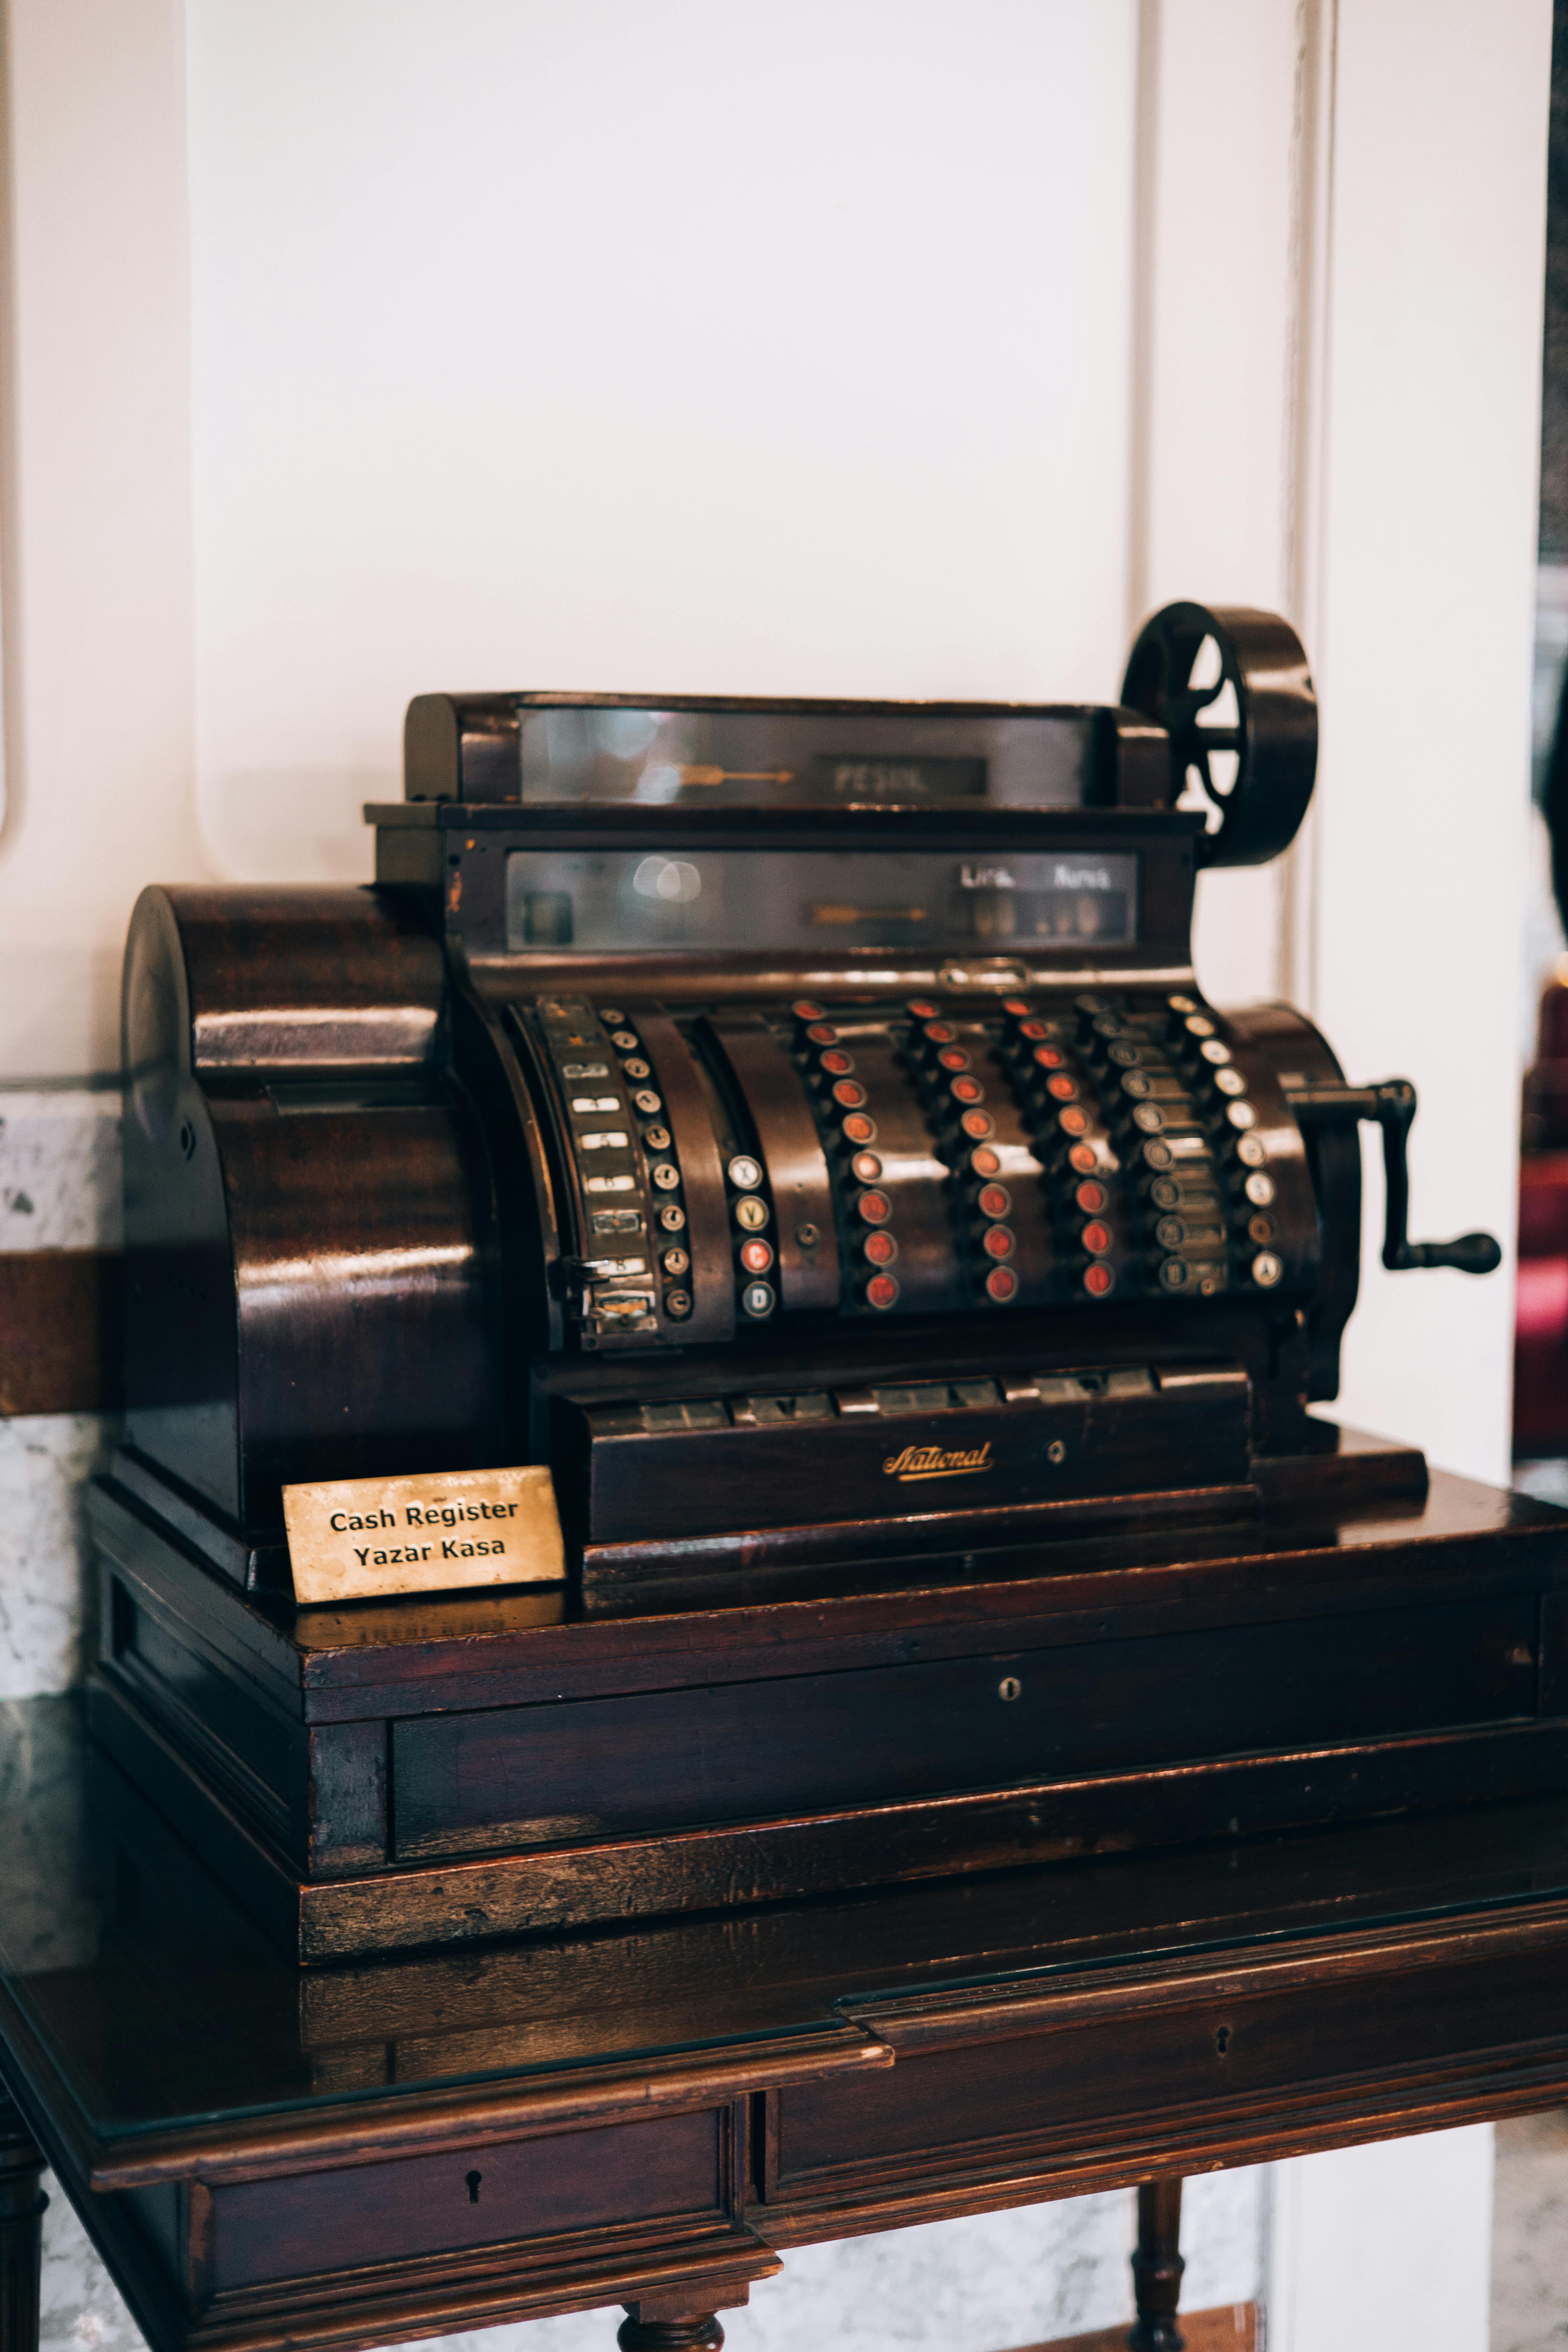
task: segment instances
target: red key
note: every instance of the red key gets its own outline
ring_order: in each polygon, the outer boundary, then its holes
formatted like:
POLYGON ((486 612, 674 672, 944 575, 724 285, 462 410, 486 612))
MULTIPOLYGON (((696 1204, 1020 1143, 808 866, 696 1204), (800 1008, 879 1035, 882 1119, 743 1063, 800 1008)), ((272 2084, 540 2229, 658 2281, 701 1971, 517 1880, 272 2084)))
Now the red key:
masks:
MULTIPOLYGON (((1087 1173, 1095 1170, 1098 1165, 1097 1156, 1093 1147, 1087 1144, 1077 1144, 1072 1147, 1068 1155, 1069 1164, 1078 1173, 1087 1173)), ((1065 1125, 1065 1118, 1061 1123, 1065 1125)))
POLYGON ((969 1067, 970 1057, 964 1050, 957 1046, 948 1046, 942 1049, 936 1057, 941 1067, 949 1071, 963 1071, 969 1067))
POLYGON ((1085 1269, 1083 1279, 1084 1289, 1092 1297, 1101 1297, 1109 1294, 1114 1286, 1114 1270, 1101 1260, 1097 1260, 1085 1269))
POLYGON ((990 1136, 994 1130, 994 1121, 989 1114, 980 1109, 968 1109, 963 1115, 961 1123, 963 1133, 973 1139, 977 1140, 990 1136))
POLYGON ((856 1204, 859 1216, 868 1223, 879 1225, 883 1223, 890 1214, 891 1204, 887 1195, 880 1191, 873 1190, 860 1194, 856 1204))
POLYGON ((842 1121, 842 1132, 847 1141, 855 1145, 868 1144, 876 1139, 877 1130, 875 1122, 868 1115, 855 1112, 842 1121))
POLYGON ((947 1022, 931 1021, 925 1024, 924 1034, 931 1042, 941 1045, 953 1043, 955 1033, 947 1022))
POLYGON ((1004 1001, 1003 1009, 1009 1014, 1019 1017, 1028 1014, 1031 1009, 1026 1000, 1014 997, 1004 1001))
POLYGON ((864 1256, 874 1265, 884 1266, 891 1263, 897 1255, 897 1243, 893 1234, 884 1229, 870 1233, 866 1238, 863 1246, 864 1256))
POLYGON ((1081 1183, 1077 1189, 1075 1197, 1078 1207, 1086 1214, 1093 1215, 1104 1210, 1107 1204, 1107 1196, 1103 1187, 1095 1181, 1081 1183))
POLYGON ((858 1108, 867 1101, 866 1088, 853 1078, 840 1078, 831 1089, 834 1101, 846 1109, 858 1108))
POLYGON ((739 1255, 742 1265, 751 1274, 760 1275, 767 1272, 773 1263, 773 1247, 765 1240, 754 1239, 743 1243, 739 1255))
POLYGON ((989 1256, 998 1259, 1012 1256, 1016 1244, 1015 1234, 1006 1225, 997 1224, 988 1228, 984 1235, 983 1247, 989 1256))
POLYGON ((1070 1101, 1076 1099, 1079 1091, 1075 1080, 1064 1072, 1059 1072, 1047 1078, 1047 1090, 1051 1097, 1061 1101, 1070 1101))
POLYGON ((855 1065, 851 1055, 841 1049, 835 1048, 824 1052, 821 1056, 821 1067, 827 1074, 837 1076, 847 1076, 853 1071, 855 1065))
POLYGON ((989 1184, 983 1189, 978 1197, 978 1204, 984 1215, 993 1220, 1006 1217, 1012 1205, 1010 1195, 1005 1187, 998 1184, 989 1184))
POLYGON ((972 1104, 984 1100, 984 1088, 978 1080, 972 1076, 959 1076, 951 1081, 951 1091, 954 1099, 963 1104, 972 1104))
POLYGON ((900 1294, 898 1281, 889 1274, 881 1273, 873 1276, 867 1285, 865 1296, 868 1305, 877 1309, 887 1309, 896 1302, 900 1294))
POLYGON ((826 1023, 813 1024, 806 1033, 810 1041, 820 1045, 831 1045, 836 1042, 839 1034, 836 1028, 826 1023))
POLYGON ((1087 1114, 1079 1105, 1069 1105, 1058 1113, 1058 1124, 1063 1132, 1075 1137, 1081 1136, 1086 1133, 1089 1122, 1087 1114))
POLYGON ((796 1018, 807 1022, 821 1021, 824 1017, 824 1008, 811 1000, 795 1000, 790 1008, 796 1018))
POLYGON ((980 1146, 970 1156, 970 1165, 974 1172, 983 1177, 991 1177, 1000 1173, 1001 1162, 998 1153, 990 1146, 980 1146))
POLYGON ((1081 1237, 1083 1247, 1091 1254, 1100 1255, 1110 1250, 1112 1245, 1113 1236, 1110 1229, 1104 1222, 1094 1221, 1085 1226, 1081 1237))
POLYGON ((1018 1276, 1010 1267, 998 1265, 992 1268, 985 1277, 984 1290, 994 1303, 1006 1303, 1016 1296, 1018 1286, 1018 1276))
POLYGON ((1049 1069, 1058 1069, 1062 1065, 1064 1056, 1057 1047, 1049 1045, 1038 1045, 1034 1052, 1033 1058, 1039 1066, 1049 1069))

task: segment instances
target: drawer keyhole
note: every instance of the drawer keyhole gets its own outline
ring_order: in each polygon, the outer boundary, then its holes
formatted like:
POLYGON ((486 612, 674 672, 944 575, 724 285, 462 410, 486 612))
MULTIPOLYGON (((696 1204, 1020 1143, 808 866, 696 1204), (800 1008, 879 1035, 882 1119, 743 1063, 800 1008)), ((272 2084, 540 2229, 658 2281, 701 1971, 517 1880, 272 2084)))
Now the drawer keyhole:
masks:
POLYGON ((467 2173, 466 2181, 470 2203, 476 2205, 479 2202, 479 2190, 482 2176, 480 2170, 475 2169, 467 2173))

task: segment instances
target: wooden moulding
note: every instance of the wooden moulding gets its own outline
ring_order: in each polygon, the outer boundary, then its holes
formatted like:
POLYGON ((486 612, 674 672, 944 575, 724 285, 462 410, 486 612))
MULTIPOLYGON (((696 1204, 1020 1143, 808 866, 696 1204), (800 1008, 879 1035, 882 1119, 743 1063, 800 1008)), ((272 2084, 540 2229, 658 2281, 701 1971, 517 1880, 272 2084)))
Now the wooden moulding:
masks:
POLYGON ((121 1252, 100 1249, 41 1249, 0 1254, 0 1417, 118 1411, 121 1405, 124 1262, 121 1252))

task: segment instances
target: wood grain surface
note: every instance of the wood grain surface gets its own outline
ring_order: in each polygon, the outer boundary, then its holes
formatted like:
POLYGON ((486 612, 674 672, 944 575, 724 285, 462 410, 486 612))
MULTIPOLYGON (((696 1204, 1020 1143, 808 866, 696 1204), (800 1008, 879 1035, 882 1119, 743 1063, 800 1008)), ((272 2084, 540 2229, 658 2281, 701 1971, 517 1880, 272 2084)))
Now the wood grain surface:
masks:
POLYGON ((121 1252, 97 1249, 45 1249, 0 1254, 0 1417, 119 1410, 122 1396, 123 1259, 121 1252))

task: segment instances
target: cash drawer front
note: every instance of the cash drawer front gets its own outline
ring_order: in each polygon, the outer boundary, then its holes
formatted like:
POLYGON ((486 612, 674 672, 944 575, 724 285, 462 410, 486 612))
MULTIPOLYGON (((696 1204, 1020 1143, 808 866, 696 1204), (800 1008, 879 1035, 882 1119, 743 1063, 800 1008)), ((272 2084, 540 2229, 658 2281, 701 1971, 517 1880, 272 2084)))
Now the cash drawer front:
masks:
POLYGON ((882 1801, 1082 1772, 1533 1716, 1536 1704, 1536 1600, 1521 1596, 975 1655, 955 1660, 410 1719, 393 1726, 394 1853, 403 1861, 882 1801))

